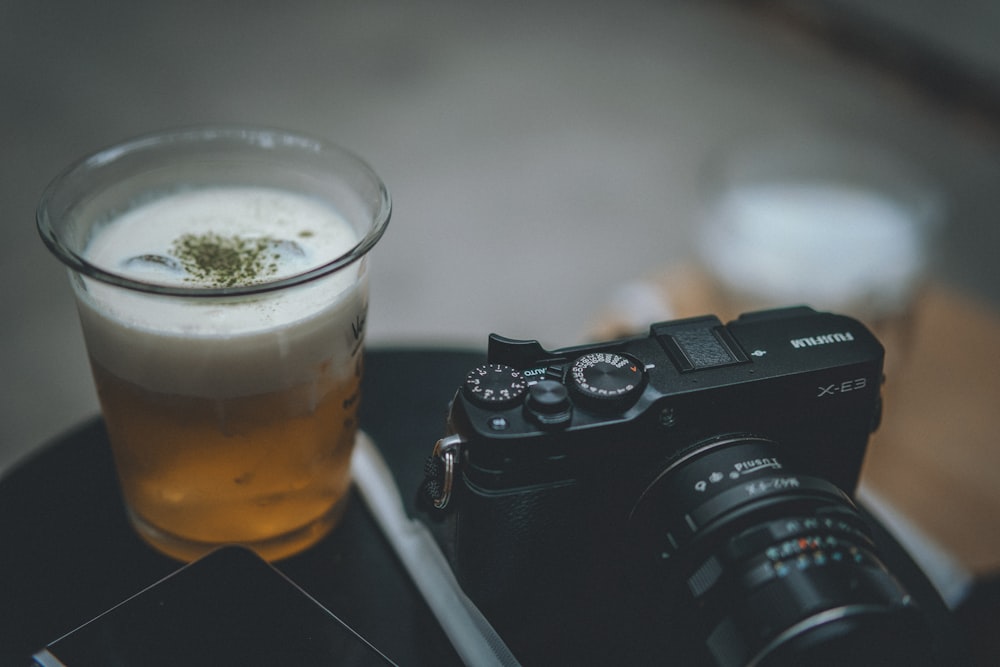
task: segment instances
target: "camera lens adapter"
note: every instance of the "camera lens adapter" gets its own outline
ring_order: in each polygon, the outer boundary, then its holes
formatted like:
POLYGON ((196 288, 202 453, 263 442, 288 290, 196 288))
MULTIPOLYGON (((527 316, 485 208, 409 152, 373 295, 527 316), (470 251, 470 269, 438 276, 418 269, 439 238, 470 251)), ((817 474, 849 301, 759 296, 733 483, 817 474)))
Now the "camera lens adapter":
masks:
POLYGON ((808 472, 789 454, 790 448, 760 437, 721 437, 694 447, 675 460, 649 485, 632 511, 628 531, 644 566, 637 569, 647 588, 652 580, 662 584, 654 590, 668 622, 686 626, 682 636, 698 637, 705 646, 707 660, 721 667, 807 665, 924 665, 931 656, 921 618, 910 596, 880 560, 866 522, 846 493, 827 480, 808 472))

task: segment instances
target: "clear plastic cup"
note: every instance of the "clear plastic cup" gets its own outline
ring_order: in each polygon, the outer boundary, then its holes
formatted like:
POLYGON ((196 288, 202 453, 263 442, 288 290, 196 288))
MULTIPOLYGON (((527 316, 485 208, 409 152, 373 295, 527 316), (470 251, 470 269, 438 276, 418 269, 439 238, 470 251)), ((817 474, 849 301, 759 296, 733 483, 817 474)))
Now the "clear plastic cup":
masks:
POLYGON ((294 554, 322 538, 341 517, 349 488, 349 462, 355 438, 368 296, 367 255, 384 233, 392 209, 386 188, 372 169, 356 156, 325 141, 277 130, 240 127, 202 127, 141 137, 91 155, 61 173, 43 194, 36 217, 41 236, 54 255, 67 266, 129 517, 140 536, 159 550, 181 560, 192 560, 222 544, 243 543, 271 560, 294 554))

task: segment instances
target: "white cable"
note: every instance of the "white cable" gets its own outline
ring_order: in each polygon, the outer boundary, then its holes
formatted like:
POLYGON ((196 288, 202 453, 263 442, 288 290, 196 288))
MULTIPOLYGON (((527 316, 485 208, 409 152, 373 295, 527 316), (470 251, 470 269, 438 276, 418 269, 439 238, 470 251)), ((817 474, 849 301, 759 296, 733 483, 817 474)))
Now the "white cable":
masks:
POLYGON ((375 445, 365 433, 359 433, 351 462, 353 480, 366 504, 462 660, 465 664, 486 667, 518 667, 519 663, 495 630, 460 587, 447 561, 425 525, 407 515, 392 473, 375 445))

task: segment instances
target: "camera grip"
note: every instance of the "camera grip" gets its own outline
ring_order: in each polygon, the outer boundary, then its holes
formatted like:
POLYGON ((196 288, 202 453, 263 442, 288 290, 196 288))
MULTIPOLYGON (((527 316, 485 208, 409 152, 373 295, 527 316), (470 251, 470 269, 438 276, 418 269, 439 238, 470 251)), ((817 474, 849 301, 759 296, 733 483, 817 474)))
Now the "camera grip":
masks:
POLYGON ((581 506, 582 485, 573 479, 555 484, 497 492, 479 488, 463 477, 458 510, 449 516, 452 558, 459 581, 479 604, 502 613, 503 609, 522 606, 527 595, 542 602, 560 588, 577 579, 579 564, 577 558, 567 564, 564 554, 570 541, 567 531, 573 531, 573 516, 588 516, 581 506))

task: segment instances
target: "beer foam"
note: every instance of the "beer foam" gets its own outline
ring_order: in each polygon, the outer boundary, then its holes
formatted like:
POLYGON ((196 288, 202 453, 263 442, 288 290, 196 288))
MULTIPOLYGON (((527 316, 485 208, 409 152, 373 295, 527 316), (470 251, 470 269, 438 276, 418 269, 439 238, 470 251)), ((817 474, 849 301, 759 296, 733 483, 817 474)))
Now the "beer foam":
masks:
POLYGON ((176 247, 178 240, 210 234, 222 239, 239 239, 250 246, 255 241, 270 241, 268 259, 276 259, 275 272, 261 274, 258 280, 244 280, 243 284, 280 279, 303 272, 332 260, 348 251, 359 240, 354 231, 334 210, 319 200, 276 189, 239 187, 217 187, 184 191, 152 201, 129 211, 99 228, 85 250, 86 257, 91 263, 134 280, 186 287, 212 287, 217 285, 184 269, 176 247))
MULTIPOLYGON (((329 275, 288 288, 240 297, 210 298, 159 295, 118 287, 83 277, 76 282, 82 324, 91 356, 114 375, 147 388, 169 393, 221 397, 261 393, 311 381, 320 373, 350 366, 351 359, 358 354, 363 336, 367 295, 364 260, 329 275)), ((100 227, 83 253, 89 262, 137 281, 183 287, 218 286, 217 276, 193 273, 185 267, 183 251, 178 252, 178 239, 211 237, 244 244, 234 249, 264 253, 265 262, 250 266, 259 272, 246 282, 266 282, 292 276, 322 265, 348 252, 359 240, 355 231, 333 208, 318 200, 286 191, 264 188, 220 187, 177 192, 134 208, 100 227)))

